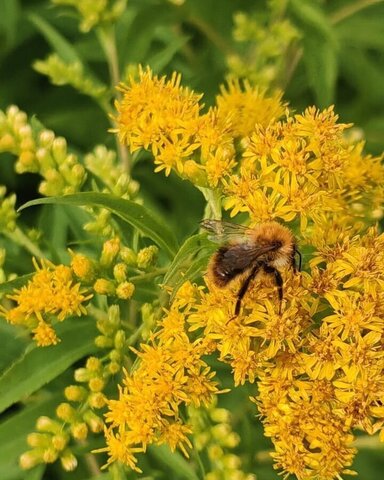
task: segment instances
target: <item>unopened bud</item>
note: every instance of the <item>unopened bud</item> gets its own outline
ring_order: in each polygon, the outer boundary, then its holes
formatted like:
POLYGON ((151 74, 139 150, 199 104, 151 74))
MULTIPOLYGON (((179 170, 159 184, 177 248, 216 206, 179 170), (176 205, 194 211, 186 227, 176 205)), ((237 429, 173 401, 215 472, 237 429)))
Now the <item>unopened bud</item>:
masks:
POLYGON ((113 262, 117 256, 119 252, 120 248, 120 241, 118 238, 114 238, 106 241, 103 246, 102 252, 100 260, 100 265, 104 267, 110 267, 113 262))
POLYGON ((123 300, 127 300, 131 298, 135 290, 135 286, 133 283, 129 282, 123 282, 118 285, 116 289, 116 296, 121 299, 123 300))
POLYGON ((114 295, 115 293, 115 286, 112 281, 102 278, 101 278, 97 280, 96 281, 93 286, 95 292, 99 294, 106 295, 114 295))

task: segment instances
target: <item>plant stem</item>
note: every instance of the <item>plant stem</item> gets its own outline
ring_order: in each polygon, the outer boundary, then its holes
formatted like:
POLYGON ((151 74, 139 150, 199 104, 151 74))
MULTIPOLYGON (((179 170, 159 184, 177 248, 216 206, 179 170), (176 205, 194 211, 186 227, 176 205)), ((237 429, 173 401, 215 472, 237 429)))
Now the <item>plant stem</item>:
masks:
POLYGON ((12 233, 8 232, 4 232, 4 236, 5 235, 10 239, 26 249, 28 251, 35 257, 40 258, 44 258, 45 256, 43 252, 31 241, 19 227, 16 228, 12 233))
POLYGON ((209 188, 201 187, 197 187, 202 193, 207 202, 204 213, 204 219, 210 218, 214 218, 220 220, 222 216, 221 209, 221 194, 209 188))
POLYGON ((168 271, 168 267, 162 267, 164 268, 159 268, 151 272, 145 274, 139 275, 134 276, 129 279, 132 283, 144 281, 152 279, 156 277, 164 274, 168 271))
POLYGON ((227 55, 232 55, 236 53, 236 52, 232 47, 230 43, 225 40, 225 38, 220 35, 217 31, 212 28, 210 24, 201 18, 194 15, 191 15, 187 20, 198 29, 220 50, 227 55))
POLYGON ((359 0, 354 3, 345 6, 341 8, 337 11, 331 16, 331 23, 334 25, 342 21, 360 11, 371 6, 382 2, 384 0, 359 0))
MULTIPOLYGON (((97 28, 97 32, 100 44, 104 51, 107 60, 110 76, 111 88, 115 91, 116 86, 120 83, 120 77, 119 64, 116 43, 115 31, 113 25, 97 28)), ((127 148, 121 144, 116 137, 117 147, 119 154, 120 160, 126 172, 129 174, 131 170, 131 160, 127 148)), ((120 99, 121 97, 120 92, 116 92, 116 98, 120 99)), ((113 126, 116 127, 114 120, 113 121, 113 126)))

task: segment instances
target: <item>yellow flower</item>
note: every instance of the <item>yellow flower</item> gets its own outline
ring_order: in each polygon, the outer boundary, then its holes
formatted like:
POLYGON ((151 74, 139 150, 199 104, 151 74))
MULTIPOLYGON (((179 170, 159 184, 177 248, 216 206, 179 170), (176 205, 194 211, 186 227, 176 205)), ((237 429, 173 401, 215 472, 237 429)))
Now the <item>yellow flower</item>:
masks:
POLYGON ((199 114, 201 107, 199 103, 201 96, 194 93, 188 89, 180 86, 181 76, 174 73, 169 81, 162 77, 154 76, 148 67, 146 70, 140 69, 138 81, 131 77, 128 86, 122 84, 120 88, 124 98, 116 104, 118 114, 116 120, 118 126, 116 130, 122 143, 127 144, 132 152, 142 147, 147 149, 151 146, 157 151, 164 143, 164 139, 171 141, 175 135, 182 134, 187 130, 189 122, 195 121, 199 114))
POLYGON ((124 432, 124 440, 126 448, 140 445, 144 452, 147 446, 152 443, 158 444, 166 442, 172 449, 179 448, 188 456, 186 448, 191 446, 186 434, 190 433, 190 427, 181 421, 179 411, 182 406, 192 404, 196 405, 208 404, 219 391, 213 379, 215 374, 201 357, 207 352, 201 341, 192 342, 186 333, 185 318, 177 302, 167 314, 164 322, 156 334, 151 336, 151 344, 143 344, 140 351, 132 348, 139 358, 138 367, 130 373, 126 372, 122 387, 119 388, 119 398, 108 402, 109 410, 106 415, 106 422, 110 425, 107 431, 109 436, 112 435, 116 444, 119 437, 113 433, 116 429, 119 433, 124 432))
POLYGON ((36 271, 29 283, 7 297, 16 302, 16 306, 9 310, 2 309, 2 315, 10 322, 24 325, 32 330, 39 347, 58 343, 57 337, 49 323, 55 318, 59 321, 63 321, 67 317, 75 315, 80 316, 86 314, 86 309, 83 304, 93 296, 85 294, 79 283, 74 284, 71 269, 64 265, 56 266, 43 259, 40 266, 34 261, 36 271))
POLYGON ((138 473, 142 473, 141 469, 137 467, 137 459, 134 454, 144 451, 139 447, 131 447, 127 439, 124 431, 115 434, 111 429, 105 428, 104 433, 107 445, 106 447, 92 451, 95 453, 107 452, 109 456, 108 463, 102 468, 105 468, 115 461, 119 461, 125 464, 138 473))
MULTIPOLYGON (((197 287, 186 281, 174 295, 148 342, 133 350, 137 357, 134 369, 126 374, 117 400, 110 400, 106 418, 109 433, 129 449, 164 442, 187 453, 189 428, 179 410, 207 404, 222 391, 214 380, 215 373, 205 361, 205 356, 213 354, 232 369, 234 385, 256 382, 258 394, 253 400, 258 406, 266 432, 273 442, 275 464, 286 476, 292 474, 300 480, 332 480, 347 472, 356 452, 352 445, 355 427, 371 434, 382 429, 384 418, 382 403, 384 388, 383 318, 384 314, 384 237, 372 224, 383 216, 384 191, 382 159, 364 155, 362 141, 355 144, 344 135, 349 125, 339 123, 333 107, 320 111, 312 106, 300 114, 293 114, 282 104, 280 94, 270 95, 234 80, 223 88, 215 106, 201 115, 200 96, 180 87, 180 77, 174 74, 169 81, 155 77, 147 70, 123 89, 123 99, 118 105, 117 130, 121 139, 133 151, 143 147, 152 151, 156 171, 174 172, 203 188, 207 198, 220 200, 209 208, 213 211, 223 206, 233 218, 238 213, 248 226, 273 219, 290 224, 303 255, 303 272, 297 274, 282 268, 283 298, 280 306, 276 286, 268 274, 261 273, 252 280, 244 297, 240 314, 234 316, 234 308, 248 270, 219 289, 208 271, 204 286, 197 287)), ((223 458, 216 445, 212 450, 212 458, 223 458)))
POLYGON ((192 433, 192 430, 190 426, 184 425, 179 421, 172 423, 165 423, 163 427, 160 430, 160 434, 158 443, 160 444, 164 443, 168 444, 171 450, 175 451, 178 446, 186 457, 190 457, 184 445, 185 444, 188 448, 192 448, 192 444, 186 435, 192 433))
POLYGON ((33 337, 36 342, 38 346, 45 346, 56 345, 60 341, 57 336, 53 328, 49 325, 43 321, 40 321, 35 329, 32 330, 34 337, 33 337))
POLYGON ((281 103, 282 93, 276 93, 268 97, 264 91, 253 87, 246 81, 241 85, 239 80, 230 80, 226 86, 222 86, 220 95, 216 99, 219 115, 224 118, 229 118, 231 122, 231 130, 234 137, 246 137, 252 133, 256 125, 261 125, 265 127, 272 122, 277 120, 284 113, 285 105, 281 103))

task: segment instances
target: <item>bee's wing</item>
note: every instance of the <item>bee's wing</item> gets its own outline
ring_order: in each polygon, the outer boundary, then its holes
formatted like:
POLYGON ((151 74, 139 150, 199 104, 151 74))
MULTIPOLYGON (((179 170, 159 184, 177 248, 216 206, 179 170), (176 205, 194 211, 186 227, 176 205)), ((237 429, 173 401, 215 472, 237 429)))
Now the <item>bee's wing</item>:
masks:
POLYGON ((251 243, 236 243, 235 245, 225 246, 221 247, 212 258, 211 266, 214 274, 215 283, 220 286, 224 286, 234 278, 242 274, 252 268, 260 268, 264 263, 263 255, 276 249, 276 245, 264 245, 266 246, 255 245, 251 243))
POLYGON ((205 220, 201 222, 201 227, 209 233, 209 239, 216 242, 220 243, 224 243, 232 241, 246 242, 250 233, 251 233, 251 229, 242 225, 227 222, 218 220, 205 220))

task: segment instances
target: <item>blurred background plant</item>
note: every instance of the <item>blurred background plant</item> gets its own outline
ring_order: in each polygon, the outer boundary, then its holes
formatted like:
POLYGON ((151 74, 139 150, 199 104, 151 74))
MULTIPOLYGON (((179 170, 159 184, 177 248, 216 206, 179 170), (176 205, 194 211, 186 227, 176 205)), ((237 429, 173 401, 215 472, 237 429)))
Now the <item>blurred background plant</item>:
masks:
MULTIPOLYGON (((26 326, 40 345, 57 343, 51 328, 51 316, 56 316, 60 323, 55 328, 61 341, 55 346, 36 349, 21 327, 1 322, 1 386, 0 469, 2 480, 31 479, 137 478, 135 473, 114 464, 109 473, 100 473, 98 463, 89 451, 103 446, 102 421, 106 398, 116 394, 116 379, 135 359, 129 348, 146 339, 157 323, 166 293, 157 287, 167 269, 166 254, 173 258, 177 244, 195 233, 205 207, 205 199, 193 185, 172 172, 167 179, 155 173, 146 153, 130 154, 108 130, 116 128, 114 102, 122 97, 114 86, 137 73, 137 64, 149 65, 155 73, 170 75, 175 71, 182 73, 182 84, 203 94, 206 107, 213 105, 224 80, 246 79, 249 89, 256 88, 264 95, 281 98, 297 113, 314 104, 321 109, 333 104, 342 122, 356 125, 347 131, 351 142, 365 138, 367 151, 379 155, 384 149, 384 95, 384 2, 377 0, 275 0, 256 2, 237 0, 219 2, 212 0, 109 0, 92 2, 85 0, 2 0, 0 20, 0 71, 1 233, 0 244, 1 292, 5 294, 27 285, 27 295, 46 298, 46 305, 23 304, 23 290, 12 297, 23 312, 42 317, 26 326), (17 207, 38 196, 59 196, 83 191, 102 192, 136 203, 126 214, 131 225, 142 204, 167 225, 168 239, 161 250, 139 236, 137 228, 128 229, 126 243, 114 239, 124 227, 124 204, 101 204, 97 196, 71 202, 88 205, 84 211, 69 205, 49 205, 16 213, 17 207), (71 266, 58 271, 52 264, 35 264, 38 274, 32 277, 32 256, 71 266), (82 304, 93 295, 97 301, 78 325, 72 314, 83 314, 82 304), (69 295, 53 306, 58 286, 66 287, 69 295), (22 458, 22 466, 39 465, 28 474, 18 466, 18 456, 28 451, 22 458), (106 297, 114 299, 107 307, 106 297)), ((249 385, 219 399, 222 410, 211 405, 203 415, 191 409, 190 415, 197 430, 195 464, 203 461, 213 466, 209 478, 249 478, 241 469, 263 479, 278 478, 267 452, 272 448, 256 419, 247 396, 256 394, 249 385)), ((162 447, 152 447, 139 463, 147 478, 197 478, 182 456, 162 447)), ((361 448, 353 466, 365 480, 376 479, 383 466, 383 450, 364 436, 356 441, 361 448)), ((19 312, 4 295, 4 304, 11 323, 19 324, 19 312)), ((214 365, 223 385, 231 385, 230 371, 222 366, 214 365)), ((204 270, 207 256, 195 261, 196 275, 204 270)), ((152 228, 150 238, 156 237, 156 222, 151 217, 144 220, 152 228)))

